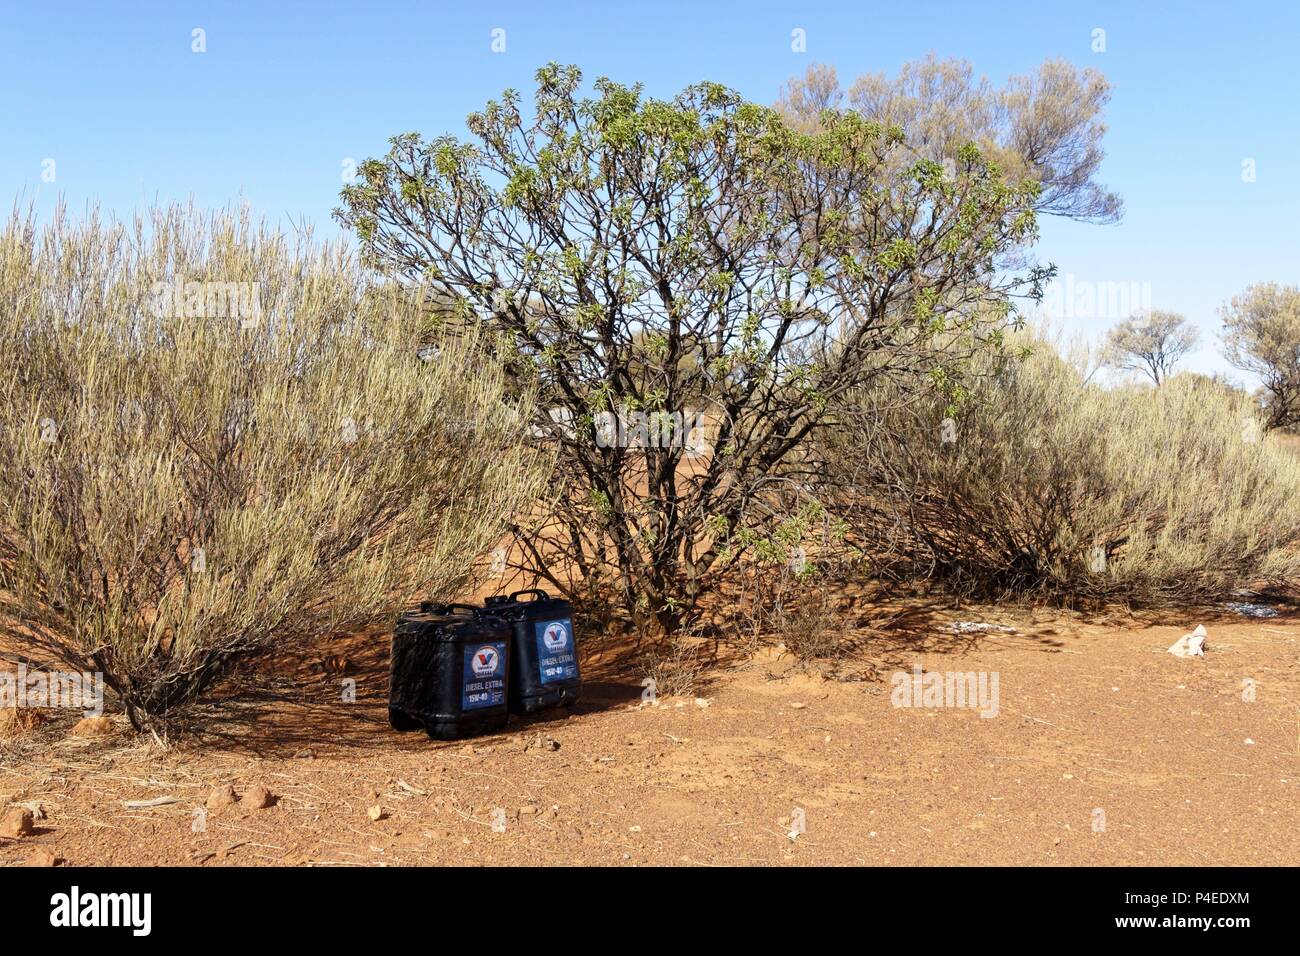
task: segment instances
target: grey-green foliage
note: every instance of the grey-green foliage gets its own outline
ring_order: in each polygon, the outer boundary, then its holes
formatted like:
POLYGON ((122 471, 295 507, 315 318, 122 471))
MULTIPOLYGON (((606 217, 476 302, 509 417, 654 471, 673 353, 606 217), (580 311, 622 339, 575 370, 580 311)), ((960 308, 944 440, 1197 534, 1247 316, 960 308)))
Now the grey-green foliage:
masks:
POLYGON ((528 400, 506 401, 503 372, 470 341, 448 342, 434 361, 419 359, 421 305, 399 286, 374 282, 342 250, 295 243, 242 215, 172 208, 152 210, 131 226, 58 214, 45 228, 17 215, 0 230, 0 544, 0 624, 41 656, 102 673, 140 726, 189 703, 238 660, 261 650, 390 621, 402 605, 424 595, 451 595, 473 585, 476 557, 499 542, 510 514, 531 505, 551 462, 524 443, 528 400))
POLYGON ((397 136, 388 154, 360 165, 361 181, 345 189, 339 219, 356 230, 369 261, 410 282, 432 281, 498 334, 515 376, 536 386, 546 411, 536 427, 561 450, 556 535, 531 539, 537 572, 563 587, 612 585, 614 599, 633 616, 672 628, 749 549, 770 539, 780 520, 779 492, 815 478, 804 453, 806 439, 822 425, 830 398, 895 371, 932 368, 935 340, 955 328, 993 330, 1009 321, 1011 293, 1044 278, 1045 270, 1009 271, 1004 257, 1033 241, 1038 182, 1009 175, 972 143, 958 147, 948 168, 911 147, 905 129, 849 111, 830 112, 813 133, 793 129, 773 110, 714 83, 699 84, 666 101, 602 78, 585 97, 577 68, 551 65, 539 71, 532 109, 513 90, 469 118, 470 138, 397 136), (710 453, 688 461, 681 447, 634 449, 597 442, 596 415, 625 410, 677 414, 693 409, 708 415, 710 453))
POLYGON ((888 391, 861 396, 838 411, 848 427, 827 446, 828 472, 848 499, 842 508, 858 540, 885 567, 892 555, 898 570, 933 575, 964 591, 988 595, 1035 592, 1065 597, 1085 595, 1161 600, 1215 597, 1263 582, 1293 580, 1300 571, 1300 461, 1263 430, 1249 396, 1197 375, 1175 375, 1159 389, 1125 386, 1108 390, 1087 377, 1084 362, 1063 357, 1043 337, 1017 336, 1006 354, 983 353, 969 369, 967 398, 954 410, 947 395, 917 387, 911 402, 890 401, 888 391), (945 441, 943 419, 952 419, 945 441))

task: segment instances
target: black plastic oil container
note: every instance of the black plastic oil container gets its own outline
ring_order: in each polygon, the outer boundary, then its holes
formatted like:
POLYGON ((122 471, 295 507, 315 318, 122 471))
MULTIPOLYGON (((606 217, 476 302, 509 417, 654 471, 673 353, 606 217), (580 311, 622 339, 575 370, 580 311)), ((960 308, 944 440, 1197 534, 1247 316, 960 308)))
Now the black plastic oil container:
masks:
POLYGON ((571 706, 580 698, 581 686, 576 639, 572 624, 572 610, 569 602, 552 598, 542 589, 529 589, 506 596, 489 597, 485 603, 487 613, 510 621, 512 636, 509 706, 512 713, 525 715, 560 706, 571 706), (532 594, 533 600, 520 600, 532 594))
POLYGON ((398 731, 425 730, 431 738, 449 740, 502 729, 508 721, 508 692, 510 669, 510 626, 506 621, 468 605, 449 605, 424 602, 417 611, 404 612, 399 618, 392 639, 389 694, 390 724, 398 731))

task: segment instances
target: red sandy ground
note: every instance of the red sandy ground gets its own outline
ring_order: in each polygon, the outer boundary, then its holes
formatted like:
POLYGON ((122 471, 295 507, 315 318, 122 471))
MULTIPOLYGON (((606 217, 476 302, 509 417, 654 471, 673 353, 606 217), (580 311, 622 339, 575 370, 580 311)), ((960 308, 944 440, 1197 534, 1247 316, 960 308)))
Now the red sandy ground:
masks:
POLYGON ((887 626, 865 629, 849 670, 869 679, 830 682, 775 649, 714 670, 695 696, 642 706, 639 675, 606 656, 589 655, 586 698, 567 719, 512 724, 508 733, 449 744, 392 732, 385 721, 386 637, 357 638, 329 649, 355 662, 358 703, 340 703, 341 677, 309 672, 305 663, 241 684, 198 716, 189 734, 165 747, 126 732, 101 740, 67 736, 75 716, 63 715, 25 736, 0 742, 0 805, 37 802, 47 814, 30 837, 0 840, 0 863, 19 864, 43 847, 72 864, 151 865, 714 864, 1295 864, 1300 862, 1300 616, 1254 619, 1196 611, 1139 620, 1117 611, 1105 621, 1024 609, 947 609, 917 604, 887 626), (888 674, 917 662, 939 671, 998 671, 1001 714, 986 720, 970 710, 894 708, 888 674), (196 812, 213 786, 265 784, 279 800, 271 809, 214 809, 195 833, 196 812), (1210 630, 1207 657, 1181 661, 1164 650, 1199 621, 1210 630), (1017 633, 951 634, 953 619, 1009 624, 1017 633), (164 796, 181 800, 155 809, 129 810, 123 802, 164 796), (803 810, 804 833, 788 836, 797 808, 803 810), (1254 702, 1242 699, 1245 678, 1257 683, 1254 702), (524 747, 542 734, 560 746, 524 747))

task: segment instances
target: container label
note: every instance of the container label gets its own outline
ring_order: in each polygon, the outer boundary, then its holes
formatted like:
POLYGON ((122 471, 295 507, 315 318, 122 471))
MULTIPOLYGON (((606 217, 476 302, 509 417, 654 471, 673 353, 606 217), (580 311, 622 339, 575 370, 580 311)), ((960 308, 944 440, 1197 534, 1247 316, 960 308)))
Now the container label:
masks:
POLYGON ((570 618, 550 621, 537 621, 535 627, 540 683, 546 684, 578 679, 578 668, 575 643, 570 618))
POLYGON ((461 707, 461 712, 503 705, 505 701, 505 670, 506 646, 504 642, 494 642, 466 648, 461 707))

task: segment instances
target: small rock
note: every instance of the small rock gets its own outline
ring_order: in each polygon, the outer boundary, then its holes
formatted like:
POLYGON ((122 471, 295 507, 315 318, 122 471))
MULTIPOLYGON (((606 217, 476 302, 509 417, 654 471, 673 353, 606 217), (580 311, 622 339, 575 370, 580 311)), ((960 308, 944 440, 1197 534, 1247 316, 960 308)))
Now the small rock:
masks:
POLYGON ((58 866, 64 862, 62 858, 58 857, 54 852, 46 848, 38 848, 27 859, 22 865, 26 867, 54 867, 58 866))
POLYGON ((561 747, 560 742, 544 734, 539 733, 529 740, 525 746, 524 750, 533 749, 540 750, 544 752, 551 752, 558 751, 561 747))
POLYGON ((228 783, 214 786, 207 798, 205 804, 206 808, 210 810, 218 809, 235 804, 237 799, 233 786, 228 783))
POLYGON ((70 732, 72 737, 104 737, 116 733, 116 727, 111 719, 106 716, 84 718, 77 723, 70 732))
POLYGON ((807 705, 802 702, 792 702, 789 706, 793 709, 805 709, 807 705))
POLYGON ((376 805, 368 808, 367 814, 370 820, 376 822, 384 819, 388 816, 380 806, 376 805))
POLYGON ((18 807, 8 810, 0 820, 0 836, 15 838, 19 838, 30 835, 33 831, 33 815, 31 811, 25 808, 18 807))
POLYGON ((247 789, 242 796, 241 805, 256 810, 268 808, 274 803, 275 797, 263 786, 255 784, 247 789))

